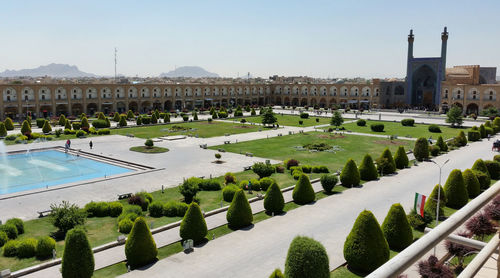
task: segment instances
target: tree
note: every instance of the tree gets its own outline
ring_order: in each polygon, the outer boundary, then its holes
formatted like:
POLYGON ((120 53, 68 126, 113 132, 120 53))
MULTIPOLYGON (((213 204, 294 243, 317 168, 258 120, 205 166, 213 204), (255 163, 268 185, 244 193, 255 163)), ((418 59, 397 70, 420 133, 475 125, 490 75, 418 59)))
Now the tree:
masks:
POLYGON ((376 269, 383 264, 389 259, 389 246, 377 221, 373 214, 369 211, 365 210, 359 214, 344 244, 343 253, 349 267, 356 271, 364 273, 369 273, 376 269))
POLYGON ((289 247, 285 264, 285 277, 290 278, 330 278, 329 259, 325 249, 322 244, 311 238, 302 236, 298 236, 294 238, 289 247))
POLYGON ((442 152, 446 152, 448 151, 448 147, 447 145, 444 141, 442 137, 443 136, 439 136, 436 142, 436 144, 440 149, 442 152))
POLYGON ((127 126, 127 121, 125 116, 121 116, 118 125, 121 127, 127 126))
POLYGON ((394 173, 396 170, 396 165, 391 152, 390 152, 389 148, 386 148, 381 155, 380 159, 384 159, 388 162, 381 165, 379 165, 383 167, 378 167, 381 174, 385 175, 394 173))
POLYGON ((170 122, 170 114, 168 113, 166 113, 164 117, 164 123, 166 123, 170 122))
POLYGON ((256 161, 252 167, 253 172, 260 176, 258 177, 261 178, 267 177, 271 176, 274 172, 275 174, 275 167, 272 165, 267 163, 257 162, 256 161))
POLYGON ((23 121, 21 129, 21 134, 25 135, 26 136, 30 134, 31 134, 32 130, 31 132, 31 127, 29 126, 28 121, 24 120, 26 121, 23 121))
POLYGON ((42 128, 42 132, 45 134, 46 134, 52 131, 52 128, 49 122, 50 121, 45 120, 44 124, 42 128))
POLYGON ((471 169, 466 169, 462 174, 469 198, 474 198, 480 194, 480 185, 479 181, 476 176, 471 169))
POLYGON ((440 186, 438 183, 433 189, 431 193, 427 198, 424 206, 424 210, 430 213, 433 218, 436 216, 437 207, 438 193, 440 193, 439 196, 439 202, 440 206, 439 211, 439 215, 444 216, 444 212, 443 207, 446 206, 447 201, 446 194, 443 188, 439 188, 440 186))
POLYGON ((296 185, 293 190, 292 197, 295 203, 302 205, 312 202, 315 200, 315 194, 311 184, 307 175, 302 173, 300 176, 298 181, 296 185))
POLYGON ((245 195, 245 192, 240 188, 235 194, 226 214, 226 218, 228 222, 228 226, 233 229, 237 229, 245 227, 251 225, 253 220, 253 216, 251 208, 245 195))
POLYGON ((89 278, 93 276, 95 264, 92 250, 89 242, 84 230, 81 228, 76 228, 69 231, 66 236, 64 250, 61 265, 61 273, 63 278, 89 278))
POLYGON ((88 120, 85 116, 83 116, 81 121, 81 125, 80 128, 85 131, 88 131, 90 127, 88 120))
POLYGON ((405 212, 402 206, 398 203, 392 205, 383 223, 381 228, 390 248, 397 251, 403 250, 413 242, 413 236, 412 229, 409 223, 405 212))
POLYGON ((397 169, 404 169, 404 168, 408 167, 409 160, 407 156, 406 152, 403 146, 399 146, 397 150, 395 156, 394 154, 394 159, 395 165, 397 169))
POLYGON ((151 263, 155 261, 158 253, 158 249, 147 224, 143 217, 138 217, 135 221, 133 227, 129 236, 126 241, 125 246, 125 253, 127 260, 128 265, 134 268, 146 265, 151 263))
POLYGON ((459 126, 461 126, 463 122, 462 110, 463 109, 457 106, 452 106, 452 107, 447 113, 447 117, 446 122, 451 124, 452 127, 459 126))
POLYGON ((153 149, 154 143, 152 139, 147 139, 144 144, 145 144, 146 148, 151 149, 152 147, 153 149))
POLYGON ((7 130, 4 123, 2 122, 0 122, 0 137, 4 137, 7 136, 7 130))
POLYGON ((66 120, 66 116, 65 118, 64 114, 61 114, 59 118, 58 123, 60 126, 65 126, 66 120))
POLYGON ((454 169, 450 174, 444 186, 444 190, 446 195, 447 202, 447 206, 455 209, 459 209, 466 205, 468 201, 468 195, 467 191, 461 171, 458 169, 454 169))
POLYGON ((203 243, 208 232, 206 222, 200 208, 196 202, 192 202, 182 220, 180 227, 180 236, 183 240, 192 239, 195 244, 203 243))
POLYGON ((264 207, 267 213, 273 213, 277 214, 282 212, 284 207, 284 198, 282 193, 279 187, 276 182, 273 182, 269 187, 264 198, 264 207))
POLYGON ((132 110, 128 110, 127 117, 127 119, 131 119, 135 117, 135 116, 132 110))
POLYGON ((51 210, 50 219, 52 223, 62 234, 66 234, 69 230, 75 227, 80 225, 84 225, 86 216, 86 213, 77 206, 66 201, 63 201, 60 205, 52 204, 50 207, 51 210))
POLYGON ((184 202, 188 204, 190 204, 193 200, 199 190, 199 184, 202 180, 200 178, 192 177, 185 180, 182 185, 179 186, 179 191, 184 197, 184 202))
POLYGON ((415 143, 415 146, 413 151, 415 158, 419 161, 423 161, 428 159, 429 157, 429 147, 427 139, 423 137, 419 137, 415 143))
POLYGON ((151 123, 154 124, 158 123, 158 119, 155 113, 153 113, 151 119, 151 123))
POLYGON ((115 122, 119 122, 120 118, 120 116, 118 112, 115 112, 113 117, 113 121, 115 122))
POLYGON ((13 130, 14 130, 14 127, 12 119, 9 117, 7 117, 4 122, 5 126, 8 131, 13 130))
POLYGON ((366 154, 363 159, 359 167, 360 179, 366 181, 376 180, 378 177, 378 173, 375 165, 372 158, 369 154, 366 154))
POLYGON ((359 185, 360 181, 360 174, 356 164, 353 159, 349 159, 346 163, 340 175, 340 180, 342 185, 346 187, 350 187, 359 185))
POLYGON ((277 119, 274 112, 273 112, 272 108, 267 108, 269 109, 266 109, 264 114, 262 116, 262 124, 265 125, 271 125, 276 123, 277 121, 277 119))
POLYGON ((330 124, 337 127, 341 126, 344 121, 340 112, 339 111, 335 111, 331 119, 330 124))
POLYGON ((218 161, 219 159, 220 161, 221 155, 220 153, 216 153, 215 156, 215 157, 218 161))

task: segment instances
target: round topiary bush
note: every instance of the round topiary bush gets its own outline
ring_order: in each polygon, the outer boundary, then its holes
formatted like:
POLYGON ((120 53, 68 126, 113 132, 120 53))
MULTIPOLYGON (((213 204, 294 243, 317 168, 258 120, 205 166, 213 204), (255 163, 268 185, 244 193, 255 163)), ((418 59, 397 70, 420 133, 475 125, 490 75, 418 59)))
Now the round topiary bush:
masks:
POLYGON ((267 213, 272 214, 270 213, 274 213, 277 214, 282 212, 284 207, 284 198, 282 193, 278 185, 274 182, 269 187, 266 192, 266 194, 264 200, 264 207, 267 213))
POLYGON ((381 160, 384 160, 388 163, 384 163, 384 165, 383 169, 379 169, 379 172, 383 174, 384 175, 386 175, 394 173, 396 170, 396 165, 391 152, 390 152, 389 148, 386 148, 383 152, 380 157, 381 160))
POLYGON ((224 177, 225 183, 226 184, 236 184, 236 178, 234 174, 230 172, 229 172, 227 173, 226 173, 224 177))
POLYGON ((468 201, 468 195, 467 191, 461 171, 455 168, 450 174, 445 184, 444 189, 446 196, 447 202, 447 206, 455 209, 459 209, 466 205, 468 201))
POLYGON ((487 178, 491 178, 487 167, 485 163, 482 159, 477 159, 473 165, 471 169, 474 170, 480 171, 484 173, 489 177, 487 178))
POLYGON ((117 217, 122 213, 123 209, 123 205, 119 202, 110 202, 109 205, 109 216, 113 217, 117 217))
POLYGON ((413 119, 403 119, 401 122, 402 125, 405 126, 414 126, 415 120, 413 119))
POLYGON ((11 218, 6 221, 5 224, 12 224, 16 227, 18 234, 19 235, 24 233, 24 223, 21 219, 17 218, 11 218))
POLYGON ((442 137, 443 136, 439 136, 436 142, 436 146, 438 146, 442 152, 446 152, 448 151, 448 147, 446 143, 444 141, 442 137))
POLYGON ((436 156, 438 156, 440 152, 440 150, 439 146, 435 145, 431 145, 429 148, 430 154, 435 157, 436 156))
POLYGON ((439 190, 439 185, 436 185, 433 189, 431 193, 427 198, 424 206, 424 210, 428 212, 429 212, 433 219, 434 217, 435 219, 437 208, 437 204, 438 196, 439 194, 440 205, 439 210, 439 214, 440 216, 444 216, 444 212, 443 207, 446 206, 447 201, 446 194, 442 186, 439 190))
POLYGON ((253 216, 252 211, 247 199, 243 190, 238 190, 235 194, 233 199, 227 211, 226 218, 228 222, 228 226, 233 229, 237 229, 251 225, 253 220, 253 216))
POLYGON ((362 119, 360 119, 356 121, 357 126, 366 126, 366 120, 362 119))
POLYGON ((340 175, 340 180, 342 185, 346 187, 350 187, 359 185, 360 181, 360 174, 356 164, 353 159, 349 159, 346 163, 340 175))
POLYGON ((460 131, 457 137, 455 137, 455 141, 456 143, 459 147, 466 146, 467 144, 467 139, 465 135, 464 131, 460 131))
POLYGON ((274 179, 267 177, 266 177, 259 180, 260 186, 262 191, 267 191, 271 184, 275 183, 274 179))
POLYGON ((0 227, 0 231, 2 231, 6 233, 9 239, 16 239, 18 235, 18 232, 16 226, 13 224, 5 224, 1 226, 0 227))
POLYGON ((61 266, 61 273, 63 277, 70 277, 91 278, 93 274, 95 265, 94 260, 93 253, 86 235, 83 229, 79 228, 76 228, 69 231, 66 236, 63 256, 61 266))
POLYGON ((469 141, 473 142, 478 141, 481 139, 481 136, 479 131, 470 130, 469 132, 468 130, 468 134, 467 136, 469 141))
POLYGON ((430 125, 429 124, 428 130, 429 132, 436 133, 441 133, 441 130, 439 126, 434 124, 430 125))
POLYGON ((331 193, 334 187, 338 182, 338 179, 336 175, 325 174, 320 177, 320 181, 323 188, 326 193, 331 193))
POLYGON ((408 246, 413 242, 413 236, 412 229, 409 223, 405 212, 403 208, 400 204, 393 204, 390 209, 381 227, 384 235, 387 241, 389 246, 392 250, 399 251, 404 249, 408 246))
POLYGON ((122 233, 126 234, 130 233, 130 232, 132 228, 134 223, 128 218, 123 218, 118 224, 118 228, 120 233, 122 233))
POLYGON ((370 127, 372 131, 377 132, 383 132, 384 130, 384 124, 371 124, 370 127))
POLYGON ((185 203, 176 201, 169 201, 163 205, 163 214, 168 217, 176 217, 176 216, 180 217, 184 217, 185 214, 189 206, 185 203))
POLYGON ((154 143, 152 139, 147 139, 144 144, 145 144, 146 147, 151 148, 154 146, 154 143))
POLYGON ((485 173, 481 171, 477 170, 472 170, 479 182, 481 191, 482 190, 485 190, 489 188, 491 183, 491 181, 488 175, 485 173))
POLYGON ((163 204, 159 201, 155 201, 151 203, 148 208, 149 212, 149 215, 152 217, 159 217, 163 216, 163 204))
POLYGON ((479 133, 480 131, 481 138, 485 138, 487 137, 487 133, 484 125, 482 123, 479 128, 479 133))
POLYGON ((2 247, 9 239, 6 233, 2 231, 0 231, 0 247, 2 247))
POLYGON ((309 180, 308 176, 302 173, 296 185, 293 190, 292 197, 295 203, 302 205, 305 204, 312 202, 315 200, 315 193, 309 180))
POLYGON ((285 278, 284 274, 282 273, 280 269, 275 269, 271 275, 270 274, 269 278, 285 278))
POLYGON ((368 154, 366 154, 363 159, 359 167, 359 169, 360 179, 366 181, 376 180, 378 178, 378 174, 377 169, 373 161, 372 157, 368 154))
POLYGON ((359 214, 344 244, 343 254, 349 268, 362 273, 369 273, 376 269, 386 262, 389 258, 389 246, 377 221, 373 214, 369 211, 365 210, 359 214))
POLYGON ((6 257, 15 257, 17 254, 17 248, 19 244, 19 241, 17 240, 10 240, 6 242, 3 247, 3 255, 6 257))
POLYGON ((467 169, 462 173, 465 185, 465 186, 467 190, 469 198, 474 198, 480 194, 480 185, 479 181, 476 176, 471 169, 467 169))
POLYGON ((5 128, 5 124, 2 122, 0 122, 0 137, 4 137, 7 136, 7 129, 5 128))
POLYGON ((492 179, 496 180, 500 179, 500 163, 496 161, 487 160, 485 161, 484 162, 486 167, 491 178, 492 179))
POLYGON ((429 157, 429 147, 427 139, 423 137, 419 137, 415 143, 415 146, 413 151, 415 158, 419 161, 423 161, 428 159, 429 157))
POLYGON ((329 259, 325 249, 321 243, 309 237, 298 236, 294 238, 289 247, 285 264, 285 276, 288 278, 330 278, 329 259))
POLYGON ((143 217, 138 217, 135 221, 133 227, 129 236, 126 241, 125 246, 125 252, 127 260, 128 265, 134 268, 146 265, 155 261, 158 253, 155 242, 149 229, 148 225, 143 217))
POLYGON ((223 196, 223 200, 227 202, 232 202, 233 198, 235 194, 240 188, 237 186, 233 184, 230 184, 223 188, 222 192, 223 196))
POLYGON ((52 255, 53 250, 55 250, 56 241, 52 238, 48 236, 44 236, 38 240, 36 247, 36 257, 39 259, 46 259, 52 257, 53 253, 52 255))
POLYGON ((394 159, 395 165, 397 169, 403 169, 407 167, 408 167, 409 160, 405 150, 403 146, 399 146, 397 150, 395 156, 394 154, 394 159))
POLYGON ((12 119, 9 117, 7 117, 4 122, 5 128, 9 131, 14 130, 14 125, 12 119))
POLYGON ((35 238, 23 238, 19 243, 17 247, 17 256, 20 258, 30 258, 35 256, 36 255, 36 251, 37 241, 35 238))
POLYGON ((180 227, 180 236, 183 240, 192 239, 195 245, 203 242, 208 232, 206 222, 199 206, 194 202, 192 202, 182 220, 180 227))
POLYGON ((203 179, 198 185, 200 190, 205 191, 217 191, 221 189, 222 187, 221 182, 216 179, 203 179))

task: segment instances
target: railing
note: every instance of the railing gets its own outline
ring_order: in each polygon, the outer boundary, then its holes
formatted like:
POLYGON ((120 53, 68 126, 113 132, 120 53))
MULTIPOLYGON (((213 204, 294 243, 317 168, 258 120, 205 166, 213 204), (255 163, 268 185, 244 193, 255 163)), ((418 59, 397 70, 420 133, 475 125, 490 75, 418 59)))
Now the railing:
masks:
POLYGON ((417 261, 421 259, 425 254, 459 227, 463 223, 485 205, 500 192, 500 182, 497 182, 487 190, 478 196, 435 228, 430 232, 405 249, 397 255, 366 277, 372 278, 379 277, 381 278, 396 277, 417 261))

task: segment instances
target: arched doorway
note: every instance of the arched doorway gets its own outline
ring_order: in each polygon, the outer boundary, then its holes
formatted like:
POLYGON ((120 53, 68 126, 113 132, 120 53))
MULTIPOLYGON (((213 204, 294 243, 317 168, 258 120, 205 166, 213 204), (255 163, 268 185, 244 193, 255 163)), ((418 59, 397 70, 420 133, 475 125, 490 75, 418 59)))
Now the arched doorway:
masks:
POLYGON ((129 110, 130 110, 135 113, 136 112, 138 111, 138 106, 137 102, 133 102, 135 101, 129 103, 129 110))
POLYGON ((478 115, 479 110, 478 105, 474 103, 471 103, 467 105, 466 109, 466 113, 467 115, 474 114, 478 115))
POLYGON ((89 103, 87 106, 87 116, 91 116, 97 111, 98 107, 96 103, 89 103))
POLYGON ((437 90, 438 86, 437 82, 437 75, 431 67, 427 65, 423 65, 412 73, 412 81, 411 104, 417 106, 422 106, 428 108, 433 108, 437 104, 433 101, 436 99, 437 90))
POLYGON ((172 110, 172 101, 168 100, 166 102, 165 100, 164 106, 164 110, 167 111, 167 112, 172 110))

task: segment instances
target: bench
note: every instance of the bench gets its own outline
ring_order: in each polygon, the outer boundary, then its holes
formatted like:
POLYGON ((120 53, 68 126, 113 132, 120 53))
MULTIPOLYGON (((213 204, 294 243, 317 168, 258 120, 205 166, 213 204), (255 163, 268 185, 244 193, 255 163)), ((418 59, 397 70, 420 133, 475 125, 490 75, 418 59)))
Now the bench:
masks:
POLYGON ((280 133, 276 136, 281 137, 282 135, 282 133, 280 133))
POLYGON ((123 194, 118 194, 118 200, 126 199, 131 197, 133 193, 127 193, 123 194))
POLYGON ((207 149, 207 144, 200 144, 200 146, 199 144, 200 148, 205 149, 207 149))
POLYGON ((49 210, 39 211, 36 212, 39 214, 39 218, 45 217, 45 216, 49 215, 52 211, 50 208, 49 210))
POLYGON ((248 157, 253 157, 253 153, 246 152, 245 155, 248 157))
POLYGON ((245 166, 244 169, 244 171, 251 170, 252 166, 245 166))
POLYGON ((227 152, 223 149, 218 149, 218 152, 227 152))
POLYGON ((230 144, 230 141, 224 141, 224 144, 230 144))

